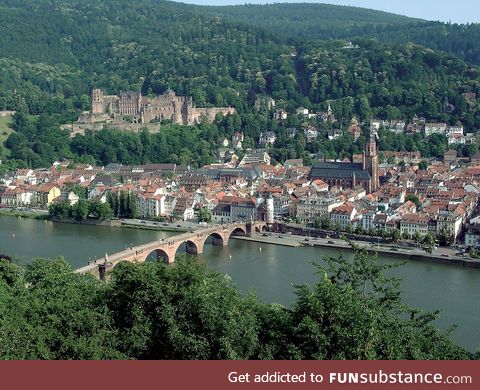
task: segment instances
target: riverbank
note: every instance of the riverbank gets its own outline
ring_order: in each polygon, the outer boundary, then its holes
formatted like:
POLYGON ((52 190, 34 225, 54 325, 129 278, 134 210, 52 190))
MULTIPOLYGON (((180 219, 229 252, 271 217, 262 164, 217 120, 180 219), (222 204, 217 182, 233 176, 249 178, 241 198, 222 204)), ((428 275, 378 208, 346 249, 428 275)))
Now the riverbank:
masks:
POLYGON ((50 220, 55 223, 75 224, 82 225, 104 226, 111 227, 119 227, 129 229, 133 229, 150 230, 170 232, 183 233, 189 231, 189 227, 181 225, 177 226, 173 225, 164 226, 159 223, 155 222, 140 220, 115 219, 107 220, 90 219, 78 221, 72 218, 60 219, 53 217, 50 220))
MULTIPOLYGON (((357 245, 364 248, 373 253, 378 253, 390 257, 400 257, 406 260, 418 261, 472 268, 480 268, 480 260, 464 256, 456 255, 452 248, 443 248, 435 251, 431 254, 426 253, 423 249, 415 247, 407 247, 396 244, 388 244, 379 240, 378 242, 358 241, 352 241, 357 245)), ((182 233, 198 229, 199 225, 192 222, 177 222, 173 223, 149 221, 136 219, 116 219, 105 221, 90 219, 83 221, 77 221, 73 219, 60 220, 52 217, 51 221, 56 223, 113 227, 176 233, 182 233)), ((233 238, 241 240, 290 247, 319 247, 351 250, 350 245, 342 239, 313 237, 287 233, 279 233, 257 234, 251 237, 239 236, 233 238)), ((36 210, 30 211, 2 208, 0 211, 0 215, 44 220, 49 219, 47 211, 36 210)))
POLYGON ((298 242, 287 241, 287 240, 283 241, 279 241, 279 239, 274 237, 265 237, 256 235, 251 237, 245 236, 232 236, 231 238, 239 240, 249 241, 277 245, 285 246, 290 247, 299 247, 304 246, 298 242))
MULTIPOLYGON (((383 244, 378 244, 363 242, 354 242, 358 246, 366 249, 370 252, 397 258, 401 257, 407 260, 428 262, 432 263, 450 265, 473 268, 480 268, 480 260, 460 256, 456 256, 437 254, 428 254, 421 249, 412 247, 406 248, 383 244)), ((311 238, 296 235, 272 233, 266 236, 258 234, 252 237, 242 237, 244 236, 231 237, 236 239, 261 243, 294 247, 313 247, 351 250, 350 244, 343 240, 337 239, 311 238)))
POLYGON ((99 226, 116 227, 120 227, 121 225, 120 221, 118 220, 106 220, 90 219, 82 220, 78 221, 78 220, 72 218, 60 219, 56 217, 50 217, 49 219, 50 221, 55 223, 72 224, 80 225, 99 226))
POLYGON ((188 229, 183 229, 174 227, 168 228, 170 227, 150 226, 146 226, 127 224, 123 223, 122 222, 121 227, 128 229, 134 229, 149 230, 162 231, 169 232, 184 233, 188 231, 188 229))
POLYGON ((0 208, 0 215, 14 217, 30 218, 31 219, 43 220, 48 218, 48 212, 46 211, 36 211, 20 210, 9 208, 0 208))
POLYGON ((183 222, 185 221, 175 223, 159 222, 143 220, 133 219, 121 219, 120 222, 122 227, 146 230, 152 230, 170 232, 184 233, 188 231, 194 230, 198 228, 197 224, 190 222, 183 222))
POLYGON ((60 219, 55 217, 50 217, 47 210, 19 210, 16 208, 0 208, 0 215, 10 217, 17 217, 41 220, 47 220, 55 223, 79 225, 118 227, 133 229, 150 230, 170 232, 183 233, 188 231, 197 229, 199 225, 189 222, 165 223, 133 219, 122 219, 100 220, 91 218, 79 221, 73 218, 60 219))

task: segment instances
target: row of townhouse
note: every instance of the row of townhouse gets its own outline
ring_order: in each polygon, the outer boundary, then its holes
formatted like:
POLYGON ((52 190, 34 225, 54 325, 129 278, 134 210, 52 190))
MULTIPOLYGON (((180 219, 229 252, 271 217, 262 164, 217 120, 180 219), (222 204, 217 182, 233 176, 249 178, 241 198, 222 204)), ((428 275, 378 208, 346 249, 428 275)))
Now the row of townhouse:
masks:
POLYGON ((38 186, 33 185, 25 187, 18 187, 12 188, 8 187, 0 188, 0 205, 3 207, 16 207, 33 206, 41 208, 47 208, 53 201, 61 196, 61 191, 59 187, 50 183, 46 183, 38 186))
POLYGON ((417 234, 423 237, 428 234, 439 235, 444 231, 456 240, 461 232, 462 226, 462 215, 459 215, 454 212, 442 211, 438 215, 432 216, 428 214, 424 213, 410 214, 403 217, 400 222, 400 230, 402 234, 407 234, 412 236, 417 234))
POLYGON ((456 144, 466 144, 475 142, 475 137, 473 133, 468 133, 464 134, 464 129, 462 125, 452 126, 447 125, 445 122, 426 122, 424 118, 420 118, 414 117, 410 123, 408 123, 403 120, 385 120, 375 119, 371 120, 371 126, 377 130, 383 128, 395 133, 415 133, 424 131, 426 137, 436 134, 446 135, 449 145, 456 144))
POLYGON ((471 219, 468 224, 467 223, 465 227, 466 229, 464 243, 466 247, 471 248, 480 248, 480 216, 471 219))
POLYGON ((301 198, 291 203, 289 214, 293 217, 302 222, 308 223, 312 223, 318 220, 324 220, 329 218, 332 211, 337 207, 341 206, 344 201, 339 198, 322 195, 316 193, 301 198))
POLYGON ((365 230, 376 229, 382 231, 390 231, 399 229, 402 234, 413 236, 419 234, 422 238, 429 233, 433 235, 440 235, 444 230, 456 240, 461 232, 462 226, 462 216, 452 212, 442 212, 435 216, 431 216, 425 213, 415 213, 403 215, 401 218, 396 218, 395 214, 390 214, 372 211, 362 212, 358 212, 356 207, 353 203, 348 202, 336 208, 330 213, 330 217, 333 223, 345 228, 350 225, 354 228, 361 227, 365 230))

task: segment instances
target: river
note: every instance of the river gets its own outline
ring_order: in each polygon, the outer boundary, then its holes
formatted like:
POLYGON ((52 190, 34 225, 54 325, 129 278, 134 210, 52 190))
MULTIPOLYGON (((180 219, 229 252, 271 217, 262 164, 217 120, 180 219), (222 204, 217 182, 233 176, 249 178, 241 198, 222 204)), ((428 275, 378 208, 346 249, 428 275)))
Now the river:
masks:
MULTIPOLYGON (((281 303, 287 305, 295 300, 293 284, 315 283, 314 267, 310 265, 312 261, 319 261, 325 256, 336 256, 341 250, 334 249, 305 247, 295 248, 231 239, 227 247, 206 245, 203 254, 198 256, 198 261, 204 262, 211 268, 230 276, 240 289, 245 292, 253 288, 259 297, 265 301, 281 303)), ((171 236, 176 233, 158 231, 81 225, 59 224, 22 218, 0 216, 0 253, 19 257, 28 263, 35 257, 50 257, 63 256, 75 267, 84 266, 89 259, 97 258, 123 249, 127 246, 139 244, 171 236)), ((441 317, 437 322, 437 326, 444 329, 453 324, 459 324, 452 337, 461 345, 472 351, 480 349, 480 311, 477 306, 480 299, 480 270, 455 266, 409 261, 406 265, 394 270, 393 274, 403 279, 404 300, 411 305, 428 310, 443 309, 441 317)), ((395 263, 401 260, 389 257, 381 259, 382 262, 395 263)), ((351 256, 351 251, 344 251, 345 256, 351 256)))

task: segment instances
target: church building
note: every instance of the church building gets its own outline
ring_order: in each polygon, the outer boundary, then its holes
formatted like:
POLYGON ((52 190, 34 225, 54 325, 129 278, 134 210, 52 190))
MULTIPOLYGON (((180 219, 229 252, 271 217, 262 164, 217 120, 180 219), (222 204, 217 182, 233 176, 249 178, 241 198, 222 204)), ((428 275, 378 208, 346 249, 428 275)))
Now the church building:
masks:
POLYGON ((314 163, 311 169, 309 177, 311 180, 320 179, 327 183, 330 187, 353 188, 357 186, 362 186, 369 193, 375 192, 379 187, 378 160, 376 141, 376 136, 374 131, 370 130, 370 135, 366 145, 362 163, 340 162, 318 162, 314 163))

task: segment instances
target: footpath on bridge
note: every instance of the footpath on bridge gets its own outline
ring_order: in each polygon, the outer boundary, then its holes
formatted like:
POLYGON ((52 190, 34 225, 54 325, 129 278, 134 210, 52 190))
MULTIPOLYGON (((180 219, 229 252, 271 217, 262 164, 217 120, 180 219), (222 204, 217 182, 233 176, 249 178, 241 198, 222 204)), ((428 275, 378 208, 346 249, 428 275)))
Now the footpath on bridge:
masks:
POLYGON ((240 222, 227 224, 209 226, 204 228, 170 237, 167 239, 158 240, 126 249, 103 257, 92 261, 87 265, 76 270, 77 273, 90 273, 101 277, 102 269, 108 268, 111 269, 121 261, 144 262, 152 252, 156 252, 158 258, 162 258, 168 263, 173 263, 175 260, 175 255, 179 247, 185 243, 187 253, 194 253, 198 254, 203 253, 204 244, 210 236, 212 240, 213 245, 226 246, 231 236, 236 234, 247 236, 259 232, 266 227, 266 223, 262 222, 254 222, 250 223, 240 222))

